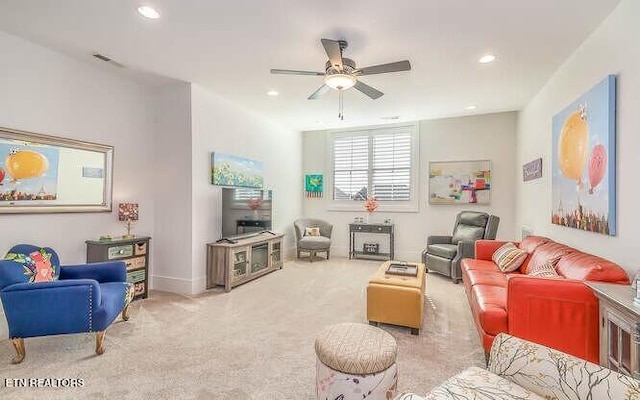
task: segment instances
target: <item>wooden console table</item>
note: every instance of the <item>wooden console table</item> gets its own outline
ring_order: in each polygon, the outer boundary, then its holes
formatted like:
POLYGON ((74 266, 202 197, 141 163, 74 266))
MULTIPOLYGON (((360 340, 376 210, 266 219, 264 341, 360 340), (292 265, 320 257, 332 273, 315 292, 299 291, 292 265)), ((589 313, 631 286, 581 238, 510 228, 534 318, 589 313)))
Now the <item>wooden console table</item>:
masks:
POLYGON ((351 223, 349 226, 350 237, 349 250, 349 259, 360 258, 368 258, 394 260, 394 224, 381 224, 359 223, 351 223), (389 252, 387 253, 369 253, 362 250, 356 250, 356 238, 358 234, 382 234, 388 236, 389 252))
POLYGON ((225 291, 229 292, 231 288, 262 276, 283 267, 283 257, 282 240, 285 235, 265 232, 250 237, 235 239, 231 242, 225 241, 207 244, 207 289, 220 285, 225 286, 225 291))
POLYGON ((640 305, 633 303, 634 291, 629 285, 624 285, 595 282, 585 282, 586 285, 592 289, 599 300, 599 333, 600 353, 599 357, 600 365, 640 380, 640 305))

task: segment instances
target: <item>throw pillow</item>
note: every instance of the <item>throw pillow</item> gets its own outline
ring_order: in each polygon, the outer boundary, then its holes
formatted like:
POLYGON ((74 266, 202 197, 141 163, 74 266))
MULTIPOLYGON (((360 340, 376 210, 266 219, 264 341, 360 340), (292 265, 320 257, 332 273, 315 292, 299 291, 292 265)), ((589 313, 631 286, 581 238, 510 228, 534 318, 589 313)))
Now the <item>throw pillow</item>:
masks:
POLYGON ((10 260, 22 264, 24 270, 24 274, 29 278, 29 283, 46 282, 57 280, 56 273, 57 266, 51 264, 52 254, 41 248, 39 251, 35 251, 27 255, 19 253, 9 253, 5 256, 5 260, 10 260))
POLYGON ((526 251, 517 248, 514 244, 509 242, 497 249, 492 255, 492 259, 500 269, 502 272, 512 272, 519 268, 525 260, 528 255, 526 251))
POLYGON ((306 229, 305 227, 305 232, 304 236, 320 236, 320 228, 318 227, 307 227, 306 229))
POLYGON ((528 275, 538 277, 563 278, 557 272, 552 260, 548 260, 540 265, 535 267, 530 271, 528 275))

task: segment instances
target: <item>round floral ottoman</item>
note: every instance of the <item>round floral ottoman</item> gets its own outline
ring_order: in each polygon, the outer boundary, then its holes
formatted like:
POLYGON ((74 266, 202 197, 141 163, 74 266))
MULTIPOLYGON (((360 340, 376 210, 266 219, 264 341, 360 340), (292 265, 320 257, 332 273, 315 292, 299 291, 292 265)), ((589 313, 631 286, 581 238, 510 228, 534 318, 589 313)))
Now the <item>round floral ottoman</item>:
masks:
POLYGON ((358 399, 381 400, 392 399, 395 395, 397 384, 397 368, 396 364, 397 346, 395 339, 389 334, 381 329, 368 325, 356 323, 342 323, 327 327, 318 337, 315 342, 315 350, 317 358, 316 392, 318 400, 332 400, 336 399, 347 400, 358 399))

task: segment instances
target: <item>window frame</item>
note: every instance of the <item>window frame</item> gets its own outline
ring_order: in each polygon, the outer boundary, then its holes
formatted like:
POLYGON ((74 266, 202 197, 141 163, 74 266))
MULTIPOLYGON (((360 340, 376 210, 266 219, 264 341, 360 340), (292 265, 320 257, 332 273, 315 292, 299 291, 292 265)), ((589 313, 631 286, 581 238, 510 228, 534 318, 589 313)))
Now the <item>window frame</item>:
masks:
MULTIPOLYGON (((410 200, 378 201, 378 208, 376 212, 419 212, 419 157, 420 153, 419 134, 419 123, 400 124, 353 128, 341 130, 332 130, 328 131, 326 146, 327 146, 327 158, 325 162, 327 174, 326 180, 328 201, 327 206, 327 211, 359 211, 364 212, 364 200, 334 200, 334 160, 333 143, 335 139, 359 136, 371 136, 406 132, 410 134, 411 142, 410 185, 410 200)), ((373 148, 369 139, 368 185, 371 185, 373 169, 373 148)), ((368 187, 369 194, 372 188, 368 187)))

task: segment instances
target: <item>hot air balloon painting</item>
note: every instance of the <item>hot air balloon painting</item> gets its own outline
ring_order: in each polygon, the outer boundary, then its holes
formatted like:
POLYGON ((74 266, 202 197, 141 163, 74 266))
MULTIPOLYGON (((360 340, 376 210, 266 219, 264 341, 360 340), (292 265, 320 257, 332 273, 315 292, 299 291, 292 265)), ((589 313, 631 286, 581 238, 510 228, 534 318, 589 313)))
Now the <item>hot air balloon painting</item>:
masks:
POLYGON ((0 142, 0 202, 17 202, 38 200, 39 201, 55 200, 57 196, 57 186, 59 149, 46 146, 36 146, 3 139, 0 142))
POLYGON ((552 224, 614 236, 616 232, 616 183, 615 164, 616 133, 615 118, 616 114, 615 99, 616 79, 615 75, 610 75, 552 118, 552 224))

